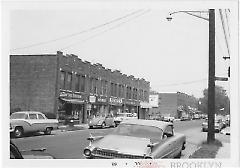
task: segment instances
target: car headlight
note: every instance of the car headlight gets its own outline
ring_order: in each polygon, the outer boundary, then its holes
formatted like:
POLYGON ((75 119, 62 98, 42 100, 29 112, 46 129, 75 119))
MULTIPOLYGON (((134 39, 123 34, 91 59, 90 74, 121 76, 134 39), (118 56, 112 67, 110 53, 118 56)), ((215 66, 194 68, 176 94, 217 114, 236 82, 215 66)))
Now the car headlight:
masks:
POLYGON ((84 155, 87 156, 91 156, 91 150, 89 149, 84 149, 84 155))

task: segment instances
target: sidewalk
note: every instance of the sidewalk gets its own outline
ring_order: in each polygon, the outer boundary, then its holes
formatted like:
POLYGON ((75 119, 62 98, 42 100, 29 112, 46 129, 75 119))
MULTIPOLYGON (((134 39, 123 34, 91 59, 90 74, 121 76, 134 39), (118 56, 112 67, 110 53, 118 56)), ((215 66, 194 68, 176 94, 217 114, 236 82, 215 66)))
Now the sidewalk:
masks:
POLYGON ((216 134, 215 138, 215 142, 212 144, 208 144, 207 145, 206 140, 200 144, 198 150, 193 153, 189 158, 222 158, 220 159, 227 158, 225 159, 230 158, 230 143, 224 142, 225 137, 223 136, 228 136, 230 135, 216 134))

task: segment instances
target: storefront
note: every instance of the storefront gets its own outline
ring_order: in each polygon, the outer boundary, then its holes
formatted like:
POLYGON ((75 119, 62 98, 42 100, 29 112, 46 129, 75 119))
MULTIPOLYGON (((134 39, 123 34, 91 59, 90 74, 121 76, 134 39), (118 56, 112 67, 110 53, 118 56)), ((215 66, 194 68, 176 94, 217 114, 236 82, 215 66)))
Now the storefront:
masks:
POLYGON ((100 96, 90 95, 89 97, 90 109, 91 107, 90 112, 90 116, 103 115, 105 114, 105 116, 108 112, 107 101, 107 97, 105 96, 100 96))
POLYGON ((123 111, 123 102, 122 98, 110 97, 109 100, 109 112, 112 113, 115 117, 117 114, 118 113, 124 112, 123 111))
POLYGON ((77 123, 84 123, 85 111, 86 96, 79 93, 76 93, 68 91, 60 91, 59 99, 58 114, 60 120, 63 120, 67 118, 70 118, 75 120, 79 122, 77 123))
POLYGON ((140 107, 138 115, 139 120, 140 119, 149 119, 150 118, 149 113, 149 109, 152 108, 151 104, 147 102, 140 102, 140 107))
POLYGON ((125 108, 125 112, 132 113, 138 113, 139 102, 136 100, 132 100, 126 99, 124 100, 125 108))

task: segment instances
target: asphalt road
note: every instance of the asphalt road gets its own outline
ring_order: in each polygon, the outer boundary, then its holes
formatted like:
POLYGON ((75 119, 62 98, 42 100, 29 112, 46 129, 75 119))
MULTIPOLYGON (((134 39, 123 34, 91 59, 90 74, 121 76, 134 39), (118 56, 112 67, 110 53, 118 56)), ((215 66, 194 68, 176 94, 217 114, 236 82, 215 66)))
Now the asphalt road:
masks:
MULTIPOLYGON (((94 135, 104 135, 109 133, 113 128, 107 128, 103 129, 90 129, 74 131, 65 132, 55 131, 52 135, 48 135, 38 134, 34 136, 25 137, 17 139, 11 139, 17 145, 20 150, 27 150, 39 148, 47 148, 46 152, 52 155, 58 159, 82 159, 84 158, 82 154, 84 147, 88 146, 88 142, 86 139, 91 133, 94 135)), ((187 158, 193 150, 197 148, 197 144, 200 139, 204 139, 205 133, 201 133, 201 128, 202 120, 193 120, 191 121, 176 121, 174 124, 175 132, 181 132, 187 135, 187 144, 185 152, 183 152, 182 158, 187 158), (197 137, 193 138, 192 134, 196 135, 196 134, 202 137, 197 137)))

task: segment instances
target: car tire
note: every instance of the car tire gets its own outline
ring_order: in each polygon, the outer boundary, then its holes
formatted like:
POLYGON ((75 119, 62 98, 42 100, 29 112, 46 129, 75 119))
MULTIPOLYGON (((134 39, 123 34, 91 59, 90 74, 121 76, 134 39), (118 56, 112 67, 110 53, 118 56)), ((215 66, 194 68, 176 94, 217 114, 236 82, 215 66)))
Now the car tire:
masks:
POLYGON ((89 129, 92 129, 93 127, 94 126, 89 126, 89 129))
POLYGON ((113 128, 117 127, 116 126, 116 123, 114 121, 113 123, 113 128))
POLYGON ((47 127, 44 132, 45 135, 50 135, 52 130, 52 128, 48 127, 47 127))
POLYGON ((21 127, 16 127, 14 131, 14 137, 19 138, 23 136, 24 132, 23 128, 21 127))
POLYGON ((101 126, 103 130, 106 126, 105 122, 104 121, 101 126))

